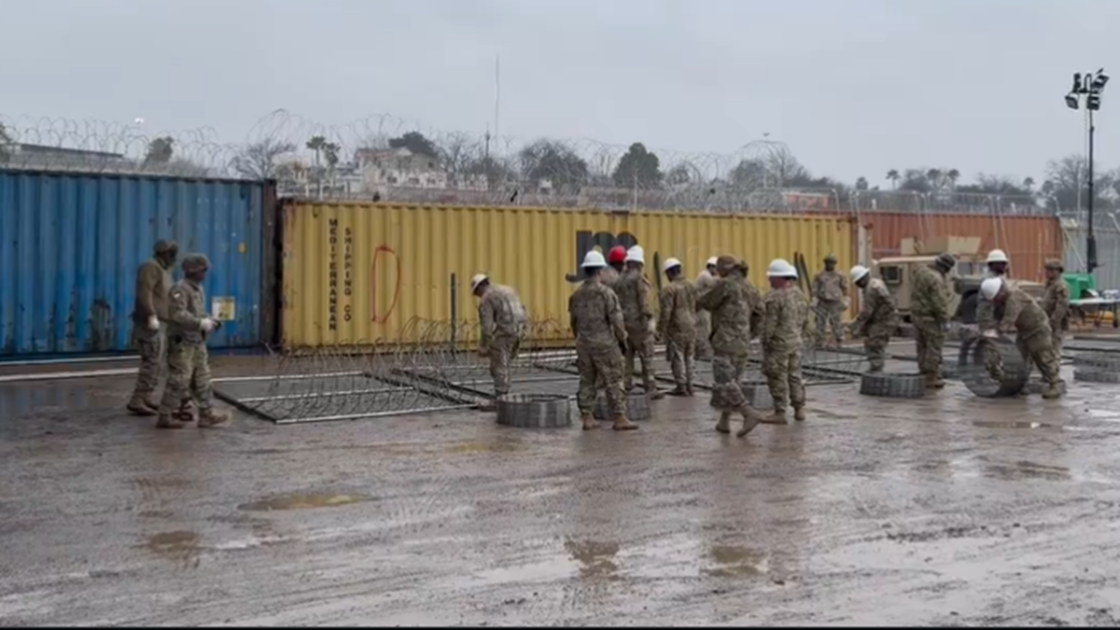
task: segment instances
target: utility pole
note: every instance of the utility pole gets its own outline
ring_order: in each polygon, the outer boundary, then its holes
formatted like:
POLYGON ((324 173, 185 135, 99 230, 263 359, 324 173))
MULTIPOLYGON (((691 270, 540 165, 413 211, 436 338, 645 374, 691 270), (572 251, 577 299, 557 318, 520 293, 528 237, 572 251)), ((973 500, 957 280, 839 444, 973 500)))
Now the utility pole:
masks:
POLYGON ((1084 99, 1088 125, 1088 146, 1087 211, 1086 272, 1090 274, 1098 267, 1096 244, 1094 229, 1094 204, 1095 200, 1094 177, 1094 142, 1095 128, 1094 113, 1100 109, 1102 93, 1109 79, 1102 68, 1095 73, 1074 73, 1073 78, 1073 86, 1064 99, 1068 107, 1075 110, 1079 109, 1082 99, 1084 99))

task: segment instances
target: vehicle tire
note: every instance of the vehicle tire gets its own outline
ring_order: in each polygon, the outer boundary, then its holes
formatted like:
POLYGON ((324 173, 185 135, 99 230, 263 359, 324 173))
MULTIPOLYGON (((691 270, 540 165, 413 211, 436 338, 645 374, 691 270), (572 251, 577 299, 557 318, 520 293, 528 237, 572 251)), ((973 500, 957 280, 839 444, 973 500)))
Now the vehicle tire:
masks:
POLYGON ((978 305, 979 297, 977 293, 971 293, 963 298, 959 308, 959 319, 962 324, 977 324, 977 319, 978 305))
POLYGON ((893 373, 879 372, 861 374, 860 394, 871 396, 893 398, 905 398, 910 399, 919 398, 925 395, 925 381, 923 375, 911 373, 893 373))

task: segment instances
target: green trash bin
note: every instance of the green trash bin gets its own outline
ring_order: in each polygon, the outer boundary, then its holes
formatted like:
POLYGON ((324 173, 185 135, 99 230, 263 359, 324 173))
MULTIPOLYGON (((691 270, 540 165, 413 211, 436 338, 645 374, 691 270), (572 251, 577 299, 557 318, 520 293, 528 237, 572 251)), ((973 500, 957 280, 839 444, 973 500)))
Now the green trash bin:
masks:
POLYGON ((1069 286, 1072 300, 1083 299, 1089 297, 1088 291, 1095 291, 1095 282, 1094 278, 1091 274, 1083 273, 1066 273, 1062 275, 1064 280, 1069 286))

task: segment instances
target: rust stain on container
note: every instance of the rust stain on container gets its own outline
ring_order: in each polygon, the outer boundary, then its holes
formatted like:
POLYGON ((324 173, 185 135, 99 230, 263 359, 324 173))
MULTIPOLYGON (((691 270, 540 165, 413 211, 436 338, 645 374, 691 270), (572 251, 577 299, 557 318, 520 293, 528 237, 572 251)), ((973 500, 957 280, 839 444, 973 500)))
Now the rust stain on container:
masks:
POLYGON ((729 216, 674 213, 615 213, 591 210, 292 202, 284 207, 283 301, 282 324, 284 345, 293 348, 351 343, 364 344, 398 340, 405 325, 413 320, 475 320, 477 306, 468 289, 469 278, 480 271, 489 274, 495 282, 516 287, 533 320, 556 320, 567 335, 567 299, 575 287, 564 278, 575 271, 584 254, 593 248, 641 244, 647 256, 647 276, 656 286, 660 270, 654 265, 674 256, 682 260, 687 277, 695 278, 708 257, 724 253, 738 254, 751 264, 750 278, 765 289, 765 269, 771 259, 802 253, 814 274, 828 252, 837 255, 841 270, 854 263, 855 223, 848 216, 729 216), (459 285, 452 305, 451 277, 454 273, 459 285))

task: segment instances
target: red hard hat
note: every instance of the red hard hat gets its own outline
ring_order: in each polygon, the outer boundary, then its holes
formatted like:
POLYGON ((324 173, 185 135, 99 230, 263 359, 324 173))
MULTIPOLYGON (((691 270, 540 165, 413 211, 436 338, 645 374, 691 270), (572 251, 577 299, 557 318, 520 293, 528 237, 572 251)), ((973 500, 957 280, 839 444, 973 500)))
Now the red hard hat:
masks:
POLYGON ((621 246, 615 246, 609 250, 608 257, 608 263, 611 264, 624 263, 626 256, 626 249, 621 246))

